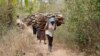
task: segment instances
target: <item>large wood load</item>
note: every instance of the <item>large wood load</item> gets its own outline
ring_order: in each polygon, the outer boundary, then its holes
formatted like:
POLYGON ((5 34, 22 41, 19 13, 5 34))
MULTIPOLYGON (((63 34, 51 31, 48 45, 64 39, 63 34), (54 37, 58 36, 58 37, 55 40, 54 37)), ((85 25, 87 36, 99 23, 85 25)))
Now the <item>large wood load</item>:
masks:
POLYGON ((48 18, 53 15, 54 16, 55 16, 56 21, 56 25, 59 26, 62 24, 64 24, 64 19, 62 15, 63 14, 54 14, 46 13, 48 14, 44 13, 34 13, 36 14, 31 14, 33 15, 29 16, 23 20, 23 23, 24 21, 27 26, 32 25, 32 26, 37 25, 39 25, 37 26, 41 29, 39 30, 45 30, 45 26, 48 18))

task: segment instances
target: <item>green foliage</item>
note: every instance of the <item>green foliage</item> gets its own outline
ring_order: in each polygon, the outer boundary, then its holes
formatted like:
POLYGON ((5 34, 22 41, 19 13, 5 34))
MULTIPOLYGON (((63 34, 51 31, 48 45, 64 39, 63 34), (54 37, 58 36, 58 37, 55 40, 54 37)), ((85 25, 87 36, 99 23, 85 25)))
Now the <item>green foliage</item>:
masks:
MULTIPOLYGON (((22 2, 18 2, 17 6, 18 5, 20 5, 16 8, 19 9, 20 13, 22 10, 24 13, 28 13, 31 14, 38 11, 39 9, 39 5, 40 7, 39 2, 40 4, 39 0, 29 0, 31 1, 27 0, 24 0, 24 2, 20 1, 22 2)), ((19 0, 18 0, 18 1, 19 1, 19 0)))
POLYGON ((69 14, 65 17, 69 19, 67 21, 68 25, 67 23, 68 27, 67 27, 68 29, 70 34, 74 33, 75 40, 77 43, 80 49, 80 50, 85 52, 89 55, 94 55, 94 56, 98 54, 95 52, 100 51, 99 47, 100 43, 100 33, 99 35, 100 31, 100 9, 99 11, 100 7, 100 1, 98 0, 89 0, 85 1, 81 0, 73 0, 75 1, 71 0, 67 0, 66 3, 66 14, 69 14))

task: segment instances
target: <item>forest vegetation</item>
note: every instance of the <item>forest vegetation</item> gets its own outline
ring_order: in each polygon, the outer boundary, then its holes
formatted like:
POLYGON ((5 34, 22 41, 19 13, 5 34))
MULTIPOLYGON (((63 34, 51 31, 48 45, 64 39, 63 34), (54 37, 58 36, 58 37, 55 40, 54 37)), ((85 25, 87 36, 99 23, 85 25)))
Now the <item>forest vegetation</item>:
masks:
POLYGON ((85 54, 85 56, 90 56, 88 55, 96 56, 100 56, 100 0, 0 0, 0 43, 1 41, 0 46, 2 42, 7 42, 4 40, 6 35, 6 39, 12 38, 10 39, 14 38, 14 36, 18 35, 18 33, 16 27, 15 22, 17 18, 16 16, 19 15, 22 19, 28 16, 28 15, 32 15, 34 13, 54 13, 59 12, 63 14, 64 20, 65 23, 61 26, 59 26, 55 32, 54 38, 55 36, 55 42, 58 42, 59 44, 63 44, 68 48, 70 48, 76 50, 78 49, 80 52, 84 52, 85 54))

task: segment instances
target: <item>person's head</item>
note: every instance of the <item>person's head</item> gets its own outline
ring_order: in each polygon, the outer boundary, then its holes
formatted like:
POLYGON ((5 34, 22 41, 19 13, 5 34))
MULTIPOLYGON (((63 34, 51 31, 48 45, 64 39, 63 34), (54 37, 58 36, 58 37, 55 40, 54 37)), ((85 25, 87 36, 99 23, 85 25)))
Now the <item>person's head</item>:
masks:
POLYGON ((55 18, 55 15, 50 16, 54 18, 55 18))

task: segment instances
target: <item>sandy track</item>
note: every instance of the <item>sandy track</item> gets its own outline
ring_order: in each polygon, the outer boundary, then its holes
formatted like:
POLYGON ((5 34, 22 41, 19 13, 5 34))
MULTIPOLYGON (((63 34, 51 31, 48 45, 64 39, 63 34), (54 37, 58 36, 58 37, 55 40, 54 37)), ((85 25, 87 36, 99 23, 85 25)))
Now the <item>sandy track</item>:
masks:
MULTIPOLYGON (((35 43, 33 44, 34 46, 35 52, 35 56, 82 56, 84 55, 73 52, 69 49, 61 47, 60 44, 56 45, 53 46, 53 51, 50 53, 48 50, 48 45, 46 43, 46 45, 42 43, 39 43, 39 39, 38 41, 36 38, 34 34, 33 39, 35 43)), ((29 26, 27 29, 28 29, 28 32, 32 34, 32 30, 29 26)), ((33 54, 31 53, 30 53, 27 55, 24 56, 33 56, 33 54)))

